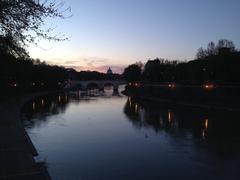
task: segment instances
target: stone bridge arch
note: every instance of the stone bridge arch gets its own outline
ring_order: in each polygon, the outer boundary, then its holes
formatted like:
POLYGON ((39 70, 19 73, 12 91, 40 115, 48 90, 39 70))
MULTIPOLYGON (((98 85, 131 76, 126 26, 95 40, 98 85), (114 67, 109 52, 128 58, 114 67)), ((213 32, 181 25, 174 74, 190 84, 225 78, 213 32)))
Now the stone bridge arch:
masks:
POLYGON ((118 90, 120 85, 126 84, 126 82, 125 81, 111 80, 95 81, 97 80, 91 80, 87 81, 70 81, 65 85, 65 89, 74 89, 78 88, 82 90, 87 90, 89 86, 93 85, 100 90, 104 91, 104 86, 108 84, 113 86, 113 90, 115 92, 113 92, 114 94, 119 93, 118 90))
POLYGON ((85 85, 85 89, 100 89, 99 84, 96 82, 89 82, 89 83, 85 85))

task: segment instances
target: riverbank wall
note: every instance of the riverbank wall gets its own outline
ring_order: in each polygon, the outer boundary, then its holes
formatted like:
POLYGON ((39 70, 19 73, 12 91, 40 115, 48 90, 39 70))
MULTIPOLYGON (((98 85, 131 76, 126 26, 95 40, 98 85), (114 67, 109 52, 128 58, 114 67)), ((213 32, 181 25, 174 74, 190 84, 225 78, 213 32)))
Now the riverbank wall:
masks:
POLYGON ((49 92, 42 92, 40 93, 35 93, 18 97, 6 100, 0 103, 0 111, 1 115, 0 128, 0 159, 1 163, 0 172, 0 179, 6 179, 17 180, 21 179, 28 180, 47 180, 51 179, 48 173, 47 168, 45 162, 36 162, 34 158, 38 153, 31 141, 26 131, 23 126, 21 119, 21 109, 23 105, 32 99, 37 97, 42 96, 49 94, 49 92))
POLYGON ((240 93, 239 95, 240 90, 240 86, 227 86, 205 85, 202 86, 198 85, 185 85, 167 84, 165 85, 139 85, 127 86, 125 92, 123 92, 127 95, 132 96, 143 99, 163 103, 168 103, 186 106, 190 106, 203 108, 214 109, 240 110, 240 93))

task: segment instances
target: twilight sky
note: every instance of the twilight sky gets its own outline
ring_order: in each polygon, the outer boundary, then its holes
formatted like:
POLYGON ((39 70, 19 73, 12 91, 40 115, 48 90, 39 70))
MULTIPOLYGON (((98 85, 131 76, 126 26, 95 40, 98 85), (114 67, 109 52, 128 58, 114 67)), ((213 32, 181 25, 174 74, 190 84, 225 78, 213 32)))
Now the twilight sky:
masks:
POLYGON ((139 61, 145 62, 149 59, 158 57, 163 58, 183 60, 190 60, 194 58, 197 50, 201 46, 205 47, 209 41, 215 41, 224 38, 234 41, 235 45, 240 48, 240 0, 65 0, 67 6, 71 6, 73 17, 65 20, 53 19, 46 22, 46 24, 53 24, 56 26, 55 33, 61 32, 71 39, 63 42, 58 42, 40 41, 38 46, 31 45, 28 49, 32 57, 41 59, 51 64, 56 64, 68 67, 73 67, 78 70, 96 70, 105 72, 109 66, 116 72, 120 72, 129 64, 139 61))

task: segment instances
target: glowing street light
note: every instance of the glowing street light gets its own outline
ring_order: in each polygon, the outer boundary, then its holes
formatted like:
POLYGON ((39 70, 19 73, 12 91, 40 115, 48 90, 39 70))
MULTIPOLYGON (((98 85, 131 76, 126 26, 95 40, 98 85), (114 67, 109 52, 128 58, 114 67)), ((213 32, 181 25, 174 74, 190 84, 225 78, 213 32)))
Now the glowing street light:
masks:
POLYGON ((202 86, 204 87, 202 88, 209 90, 211 90, 215 88, 214 84, 206 84, 202 86))
POLYGON ((167 87, 172 88, 176 88, 176 84, 175 83, 171 83, 167 85, 169 86, 167 87))

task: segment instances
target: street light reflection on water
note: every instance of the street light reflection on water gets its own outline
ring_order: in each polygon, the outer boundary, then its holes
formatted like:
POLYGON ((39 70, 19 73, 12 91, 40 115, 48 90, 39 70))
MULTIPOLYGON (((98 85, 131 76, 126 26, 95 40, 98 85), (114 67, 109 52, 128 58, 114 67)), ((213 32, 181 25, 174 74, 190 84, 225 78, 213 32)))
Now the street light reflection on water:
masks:
POLYGON ((25 106, 23 110, 23 118, 26 129, 39 153, 39 160, 47 163, 49 172, 53 179, 173 179, 231 179, 229 180, 240 178, 240 136, 239 125, 240 125, 238 112, 234 112, 214 111, 179 107, 168 105, 161 105, 139 100, 132 97, 116 96, 94 96, 90 97, 81 95, 81 92, 74 92, 67 94, 59 94, 36 99, 25 106), (42 99, 44 102, 42 106, 42 99))
POLYGON ((34 101, 32 104, 32 110, 34 111, 36 109, 36 105, 34 101))
POLYGON ((207 131, 208 127, 208 119, 205 119, 205 128, 207 131))
POLYGON ((170 109, 168 112, 168 122, 171 123, 172 121, 172 119, 173 115, 171 114, 173 114, 170 109))
POLYGON ((45 101, 44 100, 43 98, 41 101, 42 106, 44 106, 45 101))

